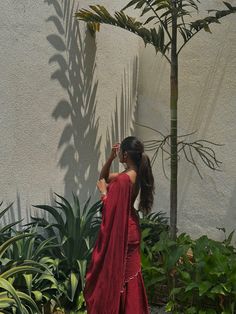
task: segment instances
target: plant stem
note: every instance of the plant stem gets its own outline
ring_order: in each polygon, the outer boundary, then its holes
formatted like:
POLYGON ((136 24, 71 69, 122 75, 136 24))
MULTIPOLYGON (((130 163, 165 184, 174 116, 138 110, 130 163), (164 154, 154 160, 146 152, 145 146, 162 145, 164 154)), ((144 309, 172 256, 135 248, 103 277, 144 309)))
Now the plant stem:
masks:
MULTIPOLYGON (((176 239, 177 229, 177 177, 178 171, 177 148, 177 114, 178 92, 178 66, 177 43, 177 17, 176 10, 172 10, 172 32, 171 55, 171 66, 170 87, 171 91, 170 95, 171 123, 171 171, 170 194, 170 234, 172 240, 176 239)), ((173 7, 176 8, 176 1, 172 0, 173 2, 173 7)))

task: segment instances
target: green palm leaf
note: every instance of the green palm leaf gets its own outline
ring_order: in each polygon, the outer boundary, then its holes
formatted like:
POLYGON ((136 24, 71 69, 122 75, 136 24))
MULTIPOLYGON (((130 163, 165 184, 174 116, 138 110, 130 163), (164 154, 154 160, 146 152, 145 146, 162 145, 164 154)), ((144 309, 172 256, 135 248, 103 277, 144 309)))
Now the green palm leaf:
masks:
POLYGON ((114 17, 102 6, 98 5, 96 6, 90 6, 91 10, 83 9, 79 11, 75 14, 78 19, 87 22, 89 22, 91 27, 95 31, 99 29, 97 25, 102 23, 117 26, 121 28, 129 31, 137 35, 142 38, 145 44, 151 44, 155 47, 156 51, 160 51, 165 56, 165 52, 169 50, 169 42, 166 46, 164 43, 164 32, 162 24, 159 27, 158 33, 155 28, 149 29, 145 28, 143 23, 138 21, 134 18, 127 15, 122 11, 118 12, 115 12, 114 17))
POLYGON ((190 39, 203 29, 207 32, 211 33, 210 26, 211 24, 216 23, 220 24, 220 19, 230 14, 235 13, 236 13, 236 7, 232 6, 230 3, 223 1, 223 2, 227 8, 227 10, 208 10, 208 13, 213 12, 215 12, 215 16, 208 16, 202 19, 198 19, 189 23, 190 24, 181 23, 178 25, 178 29, 184 41, 184 42, 180 48, 179 47, 178 54, 179 54, 182 49, 190 39))

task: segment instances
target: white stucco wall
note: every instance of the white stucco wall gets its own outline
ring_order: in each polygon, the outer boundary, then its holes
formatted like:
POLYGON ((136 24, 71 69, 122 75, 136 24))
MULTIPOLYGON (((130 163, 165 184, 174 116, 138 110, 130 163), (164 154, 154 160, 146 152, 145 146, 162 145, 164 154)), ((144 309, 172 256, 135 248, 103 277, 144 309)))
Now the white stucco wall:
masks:
MULTIPOLYGON (((83 203, 91 193, 95 201, 98 195, 94 194, 98 174, 113 143, 132 133, 135 127, 134 120, 168 134, 169 130, 169 69, 165 59, 155 54, 152 47, 144 48, 143 43, 135 36, 119 29, 103 25, 95 40, 87 31, 84 23, 74 23, 73 14, 77 8, 85 7, 89 4, 103 4, 112 11, 120 9, 127 1, 68 1, 57 1, 8 0, 0 2, 0 41, 1 47, 0 114, 0 162, 1 170, 0 183, 1 199, 7 203, 14 201, 12 213, 16 218, 21 215, 28 219, 32 209, 31 205, 50 202, 54 191, 71 199, 71 191, 76 191, 83 203)), ((179 90, 179 135, 198 130, 189 140, 205 139, 226 145, 215 149, 218 159, 222 161, 222 172, 213 172, 203 167, 198 157, 197 160, 204 180, 201 180, 194 168, 182 158, 179 164, 178 206, 179 210, 178 223, 179 230, 188 232, 195 236, 206 233, 217 238, 222 237, 215 227, 225 226, 229 232, 235 227, 235 215, 236 166, 234 158, 236 151, 234 119, 235 115, 236 77, 236 24, 235 14, 224 18, 221 25, 217 24, 211 27, 213 34, 201 32, 194 39, 182 52, 179 62, 180 85, 179 90)), ((154 209, 169 212, 169 181, 164 177, 160 157, 154 167, 156 182, 156 196, 154 209)), ((138 126, 137 133, 143 140, 153 138, 155 134, 138 126)), ((221 4, 221 0, 202 2, 201 13, 205 10, 221 4)), ((165 161, 166 171, 169 175, 169 161, 165 161)), ((118 167, 117 161, 114 169, 118 167)))
MULTIPOLYGON (((19 212, 28 219, 32 204, 49 203, 54 191, 71 199, 72 190, 78 194, 83 203, 91 193, 95 201, 98 195, 94 195, 98 173, 112 143, 131 133, 135 113, 138 60, 138 39, 125 31, 104 26, 94 39, 86 29, 84 22, 76 23, 73 16, 77 8, 87 7, 89 1, 57 1, 7 0, 0 3, 0 41, 1 47, 0 66, 1 70, 0 91, 1 95, 0 104, 1 111, 0 120, 0 165, 1 169, 0 184, 1 198, 5 204, 15 201, 11 215, 19 216, 19 212)), ((125 1, 105 1, 100 1, 112 11, 121 8, 125 1)), ((99 2, 90 0, 90 4, 99 2)))
MULTIPOLYGON (((178 187, 178 227, 180 232, 186 231, 196 237, 204 233, 217 238, 222 238, 222 234, 215 227, 225 227, 228 233, 235 228, 236 214, 236 199, 235 195, 236 185, 236 144, 235 140, 236 132, 235 122, 236 112, 235 102, 236 94, 236 14, 224 17, 220 24, 211 26, 212 34, 201 31, 182 51, 179 60, 179 89, 178 122, 179 135, 183 135, 197 130, 196 134, 185 138, 189 141, 204 139, 225 145, 221 147, 215 147, 217 158, 224 163, 221 165, 222 172, 214 172, 204 166, 199 157, 195 157, 204 180, 202 181, 194 167, 186 161, 182 155, 179 164, 178 187)), ((169 66, 166 60, 155 54, 153 47, 145 48, 140 42, 140 63, 138 97, 138 122, 154 128, 168 135, 170 130, 169 81, 169 66)), ((169 190, 170 181, 164 177, 161 164, 161 158, 157 158, 154 168, 156 183, 156 191, 155 210, 165 210, 169 215, 169 190)), ((212 8, 223 8, 222 1, 202 1, 200 16, 206 16, 205 10, 212 8)), ((144 140, 155 138, 161 138, 150 131, 139 127, 139 135, 144 140)), ((169 177, 169 160, 165 162, 166 170, 169 177)), ((232 5, 236 5, 235 1, 231 1, 232 5)))

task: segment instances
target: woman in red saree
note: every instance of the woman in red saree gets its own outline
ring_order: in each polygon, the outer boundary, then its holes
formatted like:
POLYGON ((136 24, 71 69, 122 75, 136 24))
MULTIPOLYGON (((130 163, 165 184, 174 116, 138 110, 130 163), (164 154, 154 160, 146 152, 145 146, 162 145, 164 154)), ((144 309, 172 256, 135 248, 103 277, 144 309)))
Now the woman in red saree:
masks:
POLYGON ((150 212, 153 203, 154 183, 149 157, 144 152, 144 148, 143 143, 133 136, 129 136, 123 140, 121 144, 113 145, 111 156, 103 166, 97 186, 102 194, 101 198, 103 202, 102 213, 102 221, 96 242, 93 250, 91 260, 86 275, 86 284, 83 292, 86 303, 88 314, 150 314, 145 287, 141 270, 141 258, 140 253, 141 232, 139 222, 139 216, 134 207, 134 202, 139 192, 140 194, 139 210, 146 212, 150 212), (109 173, 112 162, 116 157, 119 150, 119 161, 126 164, 126 171, 119 173, 109 173))

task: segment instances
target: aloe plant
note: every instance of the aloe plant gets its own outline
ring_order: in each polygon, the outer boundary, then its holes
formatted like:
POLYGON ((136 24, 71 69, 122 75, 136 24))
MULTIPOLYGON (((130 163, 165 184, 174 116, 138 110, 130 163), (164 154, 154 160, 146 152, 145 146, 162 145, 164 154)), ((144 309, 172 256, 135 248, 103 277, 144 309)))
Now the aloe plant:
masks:
POLYGON ((195 149, 200 156, 205 165, 214 170, 218 170, 217 167, 220 162, 215 158, 215 154, 210 147, 204 147, 203 143, 208 141, 200 140, 195 143, 190 144, 182 141, 178 143, 177 139, 178 135, 177 113, 178 97, 179 90, 178 85, 178 59, 181 51, 199 31, 204 30, 211 33, 210 25, 214 23, 220 23, 219 20, 225 16, 236 12, 236 8, 229 3, 224 1, 225 10, 207 10, 215 13, 204 18, 191 21, 185 21, 191 14, 191 10, 198 12, 198 4, 201 0, 131 0, 124 8, 113 15, 102 5, 91 5, 89 9, 81 9, 76 14, 77 18, 88 23, 89 28, 93 33, 99 30, 102 23, 122 28, 137 35, 143 39, 145 45, 150 44, 166 59, 170 66, 170 116, 171 114, 170 127, 171 133, 163 139, 156 150, 158 151, 170 138, 171 177, 170 182, 170 232, 172 239, 176 238, 177 228, 177 189, 178 167, 178 159, 180 151, 183 150, 187 161, 194 165, 199 172, 191 150, 189 158, 186 152, 186 147, 195 149), (141 22, 125 14, 124 11, 131 7, 137 9, 142 20, 141 22), (178 149, 181 144, 182 148, 178 149))

